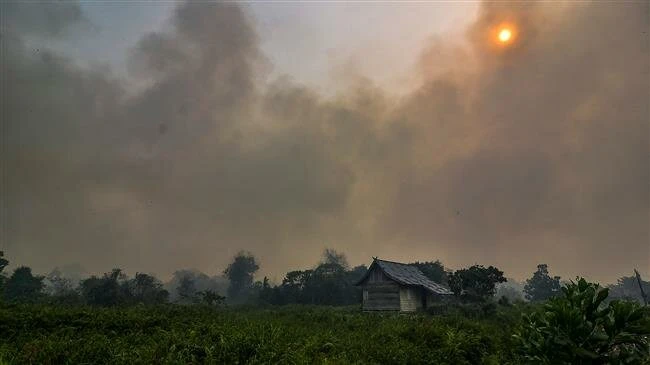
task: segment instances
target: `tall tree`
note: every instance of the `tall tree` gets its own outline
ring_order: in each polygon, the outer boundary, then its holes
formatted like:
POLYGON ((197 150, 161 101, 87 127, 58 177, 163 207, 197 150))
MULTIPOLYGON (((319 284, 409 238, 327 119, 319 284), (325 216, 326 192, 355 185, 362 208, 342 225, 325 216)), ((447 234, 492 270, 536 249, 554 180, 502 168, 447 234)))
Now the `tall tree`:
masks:
POLYGON ((306 296, 306 289, 310 280, 313 270, 304 270, 306 271, 294 270, 296 271, 291 271, 286 274, 279 288, 279 292, 276 297, 276 304, 301 303, 306 303, 310 302, 306 296))
POLYGON ((188 303, 194 302, 197 292, 195 285, 195 279, 189 275, 183 275, 180 279, 179 284, 176 290, 177 290, 178 297, 181 302, 190 302, 188 303))
POLYGON ((126 303, 130 298, 130 293, 128 289, 128 284, 126 275, 119 269, 113 269, 110 273, 106 273, 101 278, 93 276, 84 280, 80 283, 81 292, 87 304, 101 306, 112 306, 126 303))
POLYGON ((165 303, 169 296, 169 292, 163 288, 163 286, 161 282, 153 276, 142 273, 136 273, 135 277, 128 283, 131 298, 135 303, 156 304, 165 303))
POLYGON ((464 299, 472 301, 483 301, 493 296, 495 292, 495 285, 504 282, 508 280, 503 276, 503 272, 492 266, 486 268, 481 265, 475 265, 465 269, 461 269, 449 274, 448 280, 451 290, 458 296, 464 299))
POLYGON ((261 302, 266 303, 273 303, 274 299, 274 293, 275 293, 269 282, 269 279, 265 276, 263 279, 261 289, 259 294, 259 298, 261 302))
POLYGON ((428 278, 436 283, 445 284, 447 283, 447 276, 448 274, 443 265, 438 259, 434 262, 430 261, 424 262, 416 262, 409 264, 416 267, 428 278))
POLYGON ((345 270, 341 265, 333 263, 324 263, 319 265, 315 268, 310 276, 305 289, 305 293, 312 304, 338 305, 345 301, 347 291, 349 284, 345 279, 345 270))
POLYGON ((8 266, 9 262, 4 256, 4 252, 2 251, 0 251, 0 274, 2 274, 4 269, 8 266))
POLYGON ((560 276, 550 277, 547 264, 539 264, 536 271, 531 278, 527 280, 524 289, 526 299, 533 301, 543 301, 561 294, 560 276))
POLYGON ((7 300, 24 301, 36 301, 43 293, 44 286, 43 282, 44 278, 43 276, 36 276, 32 274, 31 268, 23 266, 16 269, 6 283, 4 291, 4 295, 7 300))
POLYGON ((249 293, 253 283, 254 275, 258 270, 259 266, 254 256, 249 252, 241 251, 233 258, 233 262, 224 270, 224 275, 229 279, 230 283, 228 290, 228 299, 236 302, 244 300, 249 293))
POLYGON ((361 279, 366 272, 368 268, 364 265, 359 265, 347 271, 348 280, 347 278, 347 280, 354 284, 360 279, 361 279))
POLYGON ((3 273, 4 269, 8 266, 9 262, 5 257, 4 259, 4 252, 0 250, 0 293, 1 295, 4 289, 4 284, 6 280, 5 274, 3 273))
POLYGON ((274 304, 300 303, 305 304, 332 305, 340 305, 355 304, 361 302, 361 288, 352 285, 366 272, 365 266, 358 266, 350 270, 346 270, 340 265, 333 263, 320 263, 314 270, 292 271, 287 273, 281 285, 271 289, 266 295, 268 302, 274 304))

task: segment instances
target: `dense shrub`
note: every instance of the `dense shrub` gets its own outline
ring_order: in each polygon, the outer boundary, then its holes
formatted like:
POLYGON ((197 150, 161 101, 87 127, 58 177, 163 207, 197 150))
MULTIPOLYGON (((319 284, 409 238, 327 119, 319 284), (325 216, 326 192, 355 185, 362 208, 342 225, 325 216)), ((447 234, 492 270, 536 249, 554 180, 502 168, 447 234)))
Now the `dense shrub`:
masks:
POLYGON ((485 302, 471 302, 467 303, 463 302, 456 302, 435 304, 427 308, 427 312, 432 315, 456 315, 473 319, 483 319, 493 317, 497 312, 497 303, 490 301, 485 302))
POLYGON ((44 286, 43 282, 44 276, 34 275, 33 276, 31 268, 22 266, 14 270, 13 274, 6 281, 3 292, 4 298, 9 301, 35 302, 44 296, 43 290, 44 286))
POLYGON ((635 302, 621 301, 614 300, 605 305, 609 290, 581 279, 575 283, 571 283, 562 288, 563 295, 549 300, 542 309, 528 316, 524 316, 522 327, 517 335, 523 357, 530 363, 549 364, 646 364, 650 362, 650 308, 641 306, 635 302))
POLYGON ((324 363, 347 364, 521 364, 525 363, 568 364, 641 364, 648 361, 649 316, 647 310, 632 302, 613 301, 605 305, 606 290, 582 281, 564 288, 564 295, 543 304, 454 303, 429 309, 437 315, 423 313, 406 315, 362 313, 358 306, 336 307, 290 305, 281 307, 215 307, 221 296, 212 305, 140 305, 123 307, 69 306, 45 304, 0 304, 0 363, 30 363, 34 364, 83 363, 137 364, 162 363, 180 364, 193 363, 280 363, 301 364, 324 363))
POLYGON ((511 332, 515 323, 499 319, 477 320, 454 315, 447 316, 378 314, 361 313, 357 308, 336 308, 293 306, 271 309, 250 308, 218 309, 201 306, 182 306, 178 305, 119 307, 70 307, 39 305, 14 305, 0 307, 0 362, 52 364, 65 363, 109 363, 113 364, 152 363, 288 363, 309 364, 313 363, 436 364, 500 364, 517 363, 513 357, 511 332))

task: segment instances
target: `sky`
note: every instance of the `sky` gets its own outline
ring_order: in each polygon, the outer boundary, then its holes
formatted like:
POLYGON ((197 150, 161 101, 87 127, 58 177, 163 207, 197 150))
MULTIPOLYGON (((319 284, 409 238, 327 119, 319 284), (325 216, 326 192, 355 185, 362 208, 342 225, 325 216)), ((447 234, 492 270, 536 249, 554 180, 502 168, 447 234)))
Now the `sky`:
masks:
POLYGON ((150 272, 167 279, 176 269, 195 268, 210 274, 220 273, 239 250, 251 251, 261 262, 260 274, 279 282, 286 271, 314 266, 325 247, 345 252, 351 264, 369 264, 373 256, 397 261, 440 260, 452 270, 474 264, 495 265, 515 279, 529 278, 538 263, 547 263, 552 274, 611 282, 635 269, 650 275, 650 64, 648 35, 650 6, 646 1, 606 2, 492 2, 173 2, 67 1, 54 3, 2 2, 2 25, 2 206, 0 246, 12 263, 28 265, 40 272, 75 263, 97 274, 119 266, 129 273, 150 272), (506 45, 497 42, 496 33, 506 25, 514 36, 506 45))
MULTIPOLYGON (((337 78, 337 70, 350 68, 395 93, 408 91, 409 71, 416 63, 421 50, 432 37, 446 37, 459 36, 464 26, 471 21, 478 8, 477 3, 471 2, 446 3, 442 2, 418 3, 378 2, 374 3, 352 2, 253 2, 240 5, 254 21, 260 48, 268 60, 272 77, 288 76, 295 82, 309 87, 329 96, 342 89, 337 78)), ((122 76, 128 77, 128 52, 144 34, 161 29, 169 21, 177 2, 156 2, 146 1, 131 3, 104 1, 86 1, 78 5, 93 28, 81 37, 56 40, 57 50, 75 58, 76 62, 84 65, 105 64, 122 76)))

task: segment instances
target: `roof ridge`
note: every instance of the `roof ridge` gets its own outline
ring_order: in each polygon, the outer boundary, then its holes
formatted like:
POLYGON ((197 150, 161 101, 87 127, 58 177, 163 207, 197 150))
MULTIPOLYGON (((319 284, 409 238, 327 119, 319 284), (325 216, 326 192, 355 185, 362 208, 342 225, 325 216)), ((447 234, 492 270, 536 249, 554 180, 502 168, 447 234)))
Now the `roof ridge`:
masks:
POLYGON ((407 266, 411 266, 413 265, 405 263, 393 261, 380 259, 379 258, 375 258, 376 261, 381 261, 391 263, 403 265, 407 266))

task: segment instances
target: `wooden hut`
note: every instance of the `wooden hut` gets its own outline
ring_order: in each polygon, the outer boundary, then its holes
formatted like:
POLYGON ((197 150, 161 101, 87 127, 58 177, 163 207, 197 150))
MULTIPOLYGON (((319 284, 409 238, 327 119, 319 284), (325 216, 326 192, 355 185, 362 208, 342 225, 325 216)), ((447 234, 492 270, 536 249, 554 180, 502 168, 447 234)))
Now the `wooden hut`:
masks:
POLYGON ((374 258, 372 263, 363 277, 355 285, 363 287, 363 311, 392 311, 411 312, 426 308, 434 303, 443 301, 454 295, 449 289, 429 279, 416 267, 411 265, 374 258))

